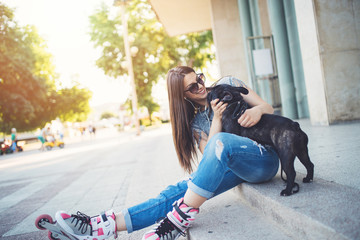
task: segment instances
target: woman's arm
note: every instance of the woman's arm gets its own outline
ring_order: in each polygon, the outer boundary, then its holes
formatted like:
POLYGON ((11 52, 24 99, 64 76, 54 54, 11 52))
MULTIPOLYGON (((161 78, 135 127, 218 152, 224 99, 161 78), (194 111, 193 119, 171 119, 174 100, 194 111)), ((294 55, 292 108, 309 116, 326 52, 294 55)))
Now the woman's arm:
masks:
POLYGON ((211 102, 211 107, 214 113, 213 119, 212 122, 209 133, 208 140, 214 135, 222 130, 222 114, 226 108, 228 104, 222 102, 218 100, 220 99, 216 99, 212 101, 211 102))
POLYGON ((243 127, 251 127, 258 123, 260 120, 262 115, 265 114, 271 114, 275 111, 274 110, 272 106, 266 102, 250 88, 247 88, 249 92, 247 95, 242 95, 245 101, 248 103, 251 108, 246 110, 240 117, 237 122, 243 127))
POLYGON ((198 141, 198 146, 201 153, 203 154, 205 148, 208 140, 208 136, 203 132, 199 133, 201 134, 201 139, 199 142, 199 136, 197 132, 195 135, 194 135, 196 139, 197 143, 198 141))
POLYGON ((217 133, 222 131, 222 114, 226 108, 228 104, 226 103, 220 102, 219 99, 216 99, 211 102, 211 107, 214 113, 214 114, 210 128, 209 134, 208 137, 205 133, 201 132, 201 136, 200 141, 198 141, 199 137, 196 133, 194 138, 197 138, 198 144, 201 152, 202 154, 208 141, 211 137, 217 133))

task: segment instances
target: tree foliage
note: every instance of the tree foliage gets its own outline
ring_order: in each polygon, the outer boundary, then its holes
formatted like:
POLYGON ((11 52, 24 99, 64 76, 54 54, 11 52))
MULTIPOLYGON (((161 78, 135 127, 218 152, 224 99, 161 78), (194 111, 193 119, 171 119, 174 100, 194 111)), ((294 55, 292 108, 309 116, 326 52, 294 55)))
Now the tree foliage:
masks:
MULTIPOLYGON (((164 77, 169 69, 178 65, 187 65, 197 68, 201 68, 205 66, 206 62, 214 60, 215 56, 211 48, 213 44, 212 35, 211 31, 207 31, 174 37, 169 37, 162 26, 159 22, 150 5, 146 0, 131 0, 127 4, 129 38, 132 48, 136 47, 137 51, 132 58, 134 69, 135 82, 139 105, 147 108, 150 114, 158 109, 158 104, 154 102, 151 93, 153 85, 162 77, 164 77)), ((97 60, 96 64, 108 75, 115 78, 128 74, 125 62, 125 55, 121 17, 119 14, 112 14, 115 7, 102 4, 90 18, 91 28, 90 33, 91 39, 95 47, 99 48, 102 52, 101 57, 97 60)))
POLYGON ((20 27, 14 19, 14 14, 13 10, 0 3, 0 131, 8 133, 13 126, 19 131, 29 131, 41 127, 48 122, 60 116, 62 120, 77 119, 84 119, 84 117, 90 110, 88 104, 91 94, 88 89, 82 89, 77 86, 73 86, 72 88, 57 90, 55 82, 58 77, 55 72, 55 68, 52 62, 52 56, 46 51, 47 47, 45 42, 38 34, 34 26, 30 26, 20 27))
POLYGON ((57 108, 56 116, 60 118, 60 120, 64 121, 77 122, 81 122, 87 120, 87 117, 90 112, 89 100, 91 99, 92 95, 91 91, 86 88, 82 88, 78 85, 76 85, 71 88, 64 88, 57 91, 56 110, 57 108))
POLYGON ((106 111, 102 113, 100 119, 107 119, 116 117, 117 116, 113 113, 108 111, 106 111))

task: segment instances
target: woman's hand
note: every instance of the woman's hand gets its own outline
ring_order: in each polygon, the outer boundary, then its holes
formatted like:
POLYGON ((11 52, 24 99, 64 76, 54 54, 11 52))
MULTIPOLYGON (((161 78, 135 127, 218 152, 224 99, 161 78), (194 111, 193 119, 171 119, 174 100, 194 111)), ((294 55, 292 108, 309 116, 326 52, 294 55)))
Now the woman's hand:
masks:
POLYGON ((212 110, 213 110, 214 114, 210 129, 209 133, 208 140, 214 135, 222 130, 222 115, 228 104, 223 102, 219 101, 219 99, 216 99, 210 102, 212 110))
POLYGON ((245 128, 251 127, 257 124, 260 120, 263 114, 273 114, 274 110, 272 106, 266 102, 251 89, 247 88, 249 92, 247 95, 242 95, 244 100, 246 101, 251 108, 246 110, 240 117, 237 122, 243 127, 247 127, 245 128))
POLYGON ((260 121, 262 114, 262 113, 261 109, 257 107, 253 107, 253 108, 248 109, 242 114, 238 120, 238 123, 243 127, 247 128, 251 127, 255 125, 260 121))
POLYGON ((221 120, 222 116, 222 114, 226 108, 228 104, 221 101, 218 100, 220 99, 215 99, 210 103, 213 111, 214 111, 214 115, 213 119, 221 120))

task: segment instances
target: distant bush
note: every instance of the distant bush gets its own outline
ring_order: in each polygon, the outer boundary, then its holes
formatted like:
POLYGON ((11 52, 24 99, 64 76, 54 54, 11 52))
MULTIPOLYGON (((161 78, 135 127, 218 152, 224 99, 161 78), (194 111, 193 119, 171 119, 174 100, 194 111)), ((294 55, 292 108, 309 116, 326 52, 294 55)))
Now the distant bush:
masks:
POLYGON ((117 115, 111 112, 106 111, 108 112, 103 112, 101 115, 100 120, 103 119, 107 119, 115 117, 117 117, 117 115))

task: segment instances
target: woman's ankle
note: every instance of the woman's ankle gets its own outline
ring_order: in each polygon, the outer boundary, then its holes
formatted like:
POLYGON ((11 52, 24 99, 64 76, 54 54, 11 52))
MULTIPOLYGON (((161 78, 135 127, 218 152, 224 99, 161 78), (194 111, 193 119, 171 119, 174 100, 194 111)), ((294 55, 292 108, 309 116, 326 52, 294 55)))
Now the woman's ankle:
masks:
POLYGON ((189 189, 188 189, 185 194, 184 198, 184 202, 187 206, 195 208, 200 208, 200 206, 208 199, 201 196, 189 189))
POLYGON ((116 223, 118 233, 120 231, 125 231, 127 230, 126 226, 125 219, 121 212, 119 212, 115 214, 116 218, 116 223))

